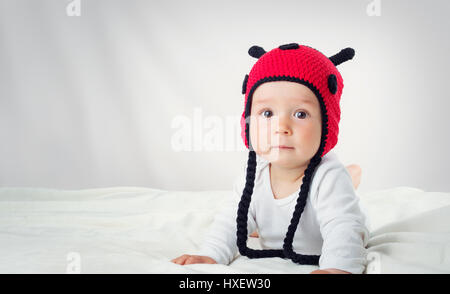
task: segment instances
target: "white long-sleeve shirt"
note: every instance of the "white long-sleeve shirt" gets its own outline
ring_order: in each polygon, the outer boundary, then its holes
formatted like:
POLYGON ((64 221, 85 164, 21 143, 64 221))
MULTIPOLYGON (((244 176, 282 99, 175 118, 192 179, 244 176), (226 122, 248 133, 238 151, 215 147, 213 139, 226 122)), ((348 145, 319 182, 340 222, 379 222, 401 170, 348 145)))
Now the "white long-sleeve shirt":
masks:
MULTIPOLYGON (((329 152, 323 158, 313 175, 308 198, 293 240, 293 248, 296 253, 311 255, 321 255, 319 262, 319 269, 333 268, 355 273, 363 273, 366 263, 366 247, 369 235, 367 227, 367 219, 360 206, 358 197, 355 193, 350 175, 346 169, 333 152, 329 152)), ((293 214, 300 189, 285 198, 275 199, 271 188, 270 179, 269 162, 257 155, 257 164, 254 188, 248 214, 248 233, 250 234, 257 229, 262 249, 282 249, 285 236, 293 214)), ((229 264, 234 258, 238 250, 236 243, 236 236, 237 226, 236 221, 238 204, 245 186, 245 169, 233 185, 233 194, 221 210, 215 217, 197 254, 211 257, 219 264, 229 264)))

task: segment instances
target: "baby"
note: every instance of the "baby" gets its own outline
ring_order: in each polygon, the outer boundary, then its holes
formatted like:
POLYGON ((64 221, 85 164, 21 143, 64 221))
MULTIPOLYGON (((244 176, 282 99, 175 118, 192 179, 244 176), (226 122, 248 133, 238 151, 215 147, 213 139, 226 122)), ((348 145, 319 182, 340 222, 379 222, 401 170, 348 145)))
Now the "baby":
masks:
POLYGON ((240 176, 234 186, 234 196, 216 217, 199 251, 194 255, 183 255, 171 261, 177 264, 212 263, 230 264, 238 251, 244 256, 251 258, 277 257, 290 259, 299 264, 319 265, 319 269, 311 273, 362 273, 365 268, 366 247, 369 233, 365 224, 366 218, 362 212, 355 191, 360 182, 361 170, 356 164, 345 168, 331 150, 336 145, 340 115, 339 103, 343 87, 343 80, 336 66, 354 57, 354 49, 348 48, 329 58, 311 47, 292 43, 280 46, 268 52, 257 46, 250 47, 249 54, 258 60, 244 80, 245 108, 241 119, 242 137, 246 146, 250 150, 245 175, 240 176), (246 247, 248 232, 254 232, 250 236, 258 237, 263 251, 246 247))

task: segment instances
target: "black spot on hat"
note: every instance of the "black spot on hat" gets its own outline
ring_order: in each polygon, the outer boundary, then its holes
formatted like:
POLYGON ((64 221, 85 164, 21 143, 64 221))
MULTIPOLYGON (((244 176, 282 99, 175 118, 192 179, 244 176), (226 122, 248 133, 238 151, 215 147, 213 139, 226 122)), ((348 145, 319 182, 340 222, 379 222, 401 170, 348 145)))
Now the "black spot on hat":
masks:
POLYGON ((335 75, 333 74, 332 74, 328 76, 328 87, 331 93, 334 94, 336 93, 337 89, 337 79, 335 75))
POLYGON ((242 89, 242 94, 245 94, 246 92, 246 90, 248 78, 249 77, 247 73, 246 75, 243 82, 242 89))
POLYGON ((279 46, 279 49, 284 50, 298 49, 299 47, 300 46, 296 43, 289 43, 291 44, 287 44, 279 46))

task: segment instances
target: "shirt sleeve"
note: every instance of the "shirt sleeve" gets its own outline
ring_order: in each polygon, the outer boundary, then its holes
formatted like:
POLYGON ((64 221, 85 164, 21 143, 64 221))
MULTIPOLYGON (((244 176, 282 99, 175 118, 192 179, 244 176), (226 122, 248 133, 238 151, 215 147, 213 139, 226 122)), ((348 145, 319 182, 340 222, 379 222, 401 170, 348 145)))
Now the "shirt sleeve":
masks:
POLYGON ((344 166, 339 166, 326 171, 319 185, 317 196, 315 203, 317 216, 323 241, 322 251, 319 263, 320 269, 333 268, 354 273, 362 273, 366 265, 366 248, 369 236, 368 230, 365 224, 366 217, 362 212, 359 205, 359 199, 354 190, 350 174, 347 171, 344 166))
MULTIPOLYGON (((199 251, 195 254, 210 257, 218 263, 227 265, 231 263, 238 251, 236 242, 237 240, 237 215, 238 205, 242 195, 243 189, 245 185, 245 177, 239 177, 234 183, 232 192, 229 199, 226 200, 223 206, 216 215, 212 224, 208 229, 199 251)), ((251 213, 249 207, 248 220, 248 234, 251 234, 255 230, 256 226, 255 220, 251 213)), ((249 205, 252 206, 252 201, 249 205)))

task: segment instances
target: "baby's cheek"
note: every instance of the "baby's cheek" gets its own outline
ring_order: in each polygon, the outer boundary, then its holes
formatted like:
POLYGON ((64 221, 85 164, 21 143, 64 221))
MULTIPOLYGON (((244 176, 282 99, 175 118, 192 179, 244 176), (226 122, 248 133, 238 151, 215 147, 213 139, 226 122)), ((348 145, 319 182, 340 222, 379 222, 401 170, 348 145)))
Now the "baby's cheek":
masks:
POLYGON ((262 154, 266 153, 270 151, 271 141, 271 139, 270 128, 269 128, 263 124, 255 122, 254 124, 250 126, 250 138, 252 145, 255 150, 256 154, 262 154))
POLYGON ((309 124, 311 125, 305 125, 302 131, 300 133, 299 131, 301 144, 306 150, 310 150, 313 155, 317 151, 320 145, 321 133, 321 131, 320 126, 317 126, 313 124, 309 124))

